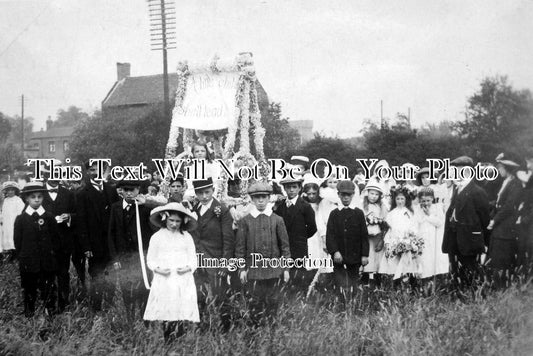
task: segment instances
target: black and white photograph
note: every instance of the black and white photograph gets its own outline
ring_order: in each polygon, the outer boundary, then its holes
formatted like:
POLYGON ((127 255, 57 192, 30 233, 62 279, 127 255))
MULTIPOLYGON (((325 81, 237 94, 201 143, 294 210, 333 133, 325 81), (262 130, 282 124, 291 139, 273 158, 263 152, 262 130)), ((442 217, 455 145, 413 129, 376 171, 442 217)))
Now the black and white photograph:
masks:
POLYGON ((404 1, 330 0, 0 0, 0 355, 533 355, 533 15, 532 0, 408 0, 404 1))

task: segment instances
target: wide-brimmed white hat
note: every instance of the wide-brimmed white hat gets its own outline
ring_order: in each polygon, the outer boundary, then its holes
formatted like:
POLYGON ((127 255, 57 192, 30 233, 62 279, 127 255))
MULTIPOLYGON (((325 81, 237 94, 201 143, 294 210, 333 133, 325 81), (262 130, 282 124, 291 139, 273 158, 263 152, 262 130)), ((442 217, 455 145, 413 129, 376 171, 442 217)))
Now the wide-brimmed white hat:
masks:
POLYGON ((150 214, 150 221, 154 226, 161 227, 166 227, 164 222, 168 216, 168 212, 177 212, 181 213, 186 216, 182 223, 184 227, 183 230, 190 231, 195 229, 197 224, 196 219, 197 219, 196 215, 183 205, 182 203, 173 202, 162 206, 157 207, 152 210, 150 214))

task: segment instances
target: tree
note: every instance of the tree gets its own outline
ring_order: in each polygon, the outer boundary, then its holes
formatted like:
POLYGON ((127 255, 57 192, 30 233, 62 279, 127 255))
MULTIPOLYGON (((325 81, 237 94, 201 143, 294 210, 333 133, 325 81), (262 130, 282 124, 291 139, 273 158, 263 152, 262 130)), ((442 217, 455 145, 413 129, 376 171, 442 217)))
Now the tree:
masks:
MULTIPOLYGON (((12 118, 8 117, 11 127, 10 133, 7 141, 16 145, 20 145, 21 141, 21 135, 22 131, 21 126, 21 116, 16 116, 12 118)), ((34 119, 31 117, 24 117, 24 143, 27 144, 31 136, 33 129, 33 123, 34 119)))
POLYGON ((478 153, 478 159, 491 160, 502 150, 516 150, 523 146, 532 144, 533 130, 533 102, 530 90, 515 90, 507 81, 507 77, 503 76, 482 79, 479 91, 473 94, 468 100, 465 120, 455 124, 454 129, 471 144, 472 149, 478 153))
POLYGON ((62 109, 58 110, 57 115, 57 119, 52 122, 51 128, 66 127, 71 127, 75 126, 90 117, 89 115, 81 110, 81 109, 75 106, 70 106, 66 111, 62 109))
POLYGON ((23 156, 21 152, 20 146, 7 142, 3 142, 5 143, 0 144, 0 170, 6 170, 11 172, 15 169, 20 168, 23 162, 23 156))
POLYGON ((10 133, 12 128, 9 119, 4 114, 0 112, 0 142, 5 142, 9 136, 10 133))
POLYGON ((281 104, 279 103, 272 102, 269 107, 267 113, 262 113, 261 122, 266 132, 264 140, 264 153, 267 158, 282 158, 287 159, 292 152, 296 151, 300 144, 300 137, 298 131, 290 126, 287 118, 281 118, 281 104))

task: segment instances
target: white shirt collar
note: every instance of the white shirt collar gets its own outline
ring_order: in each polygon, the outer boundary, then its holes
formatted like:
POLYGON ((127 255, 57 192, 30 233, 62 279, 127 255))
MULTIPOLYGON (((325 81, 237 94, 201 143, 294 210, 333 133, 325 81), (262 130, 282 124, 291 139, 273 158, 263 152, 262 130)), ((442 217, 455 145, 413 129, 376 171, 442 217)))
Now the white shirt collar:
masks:
POLYGON ((131 206, 134 204, 127 203, 127 202, 124 198, 122 201, 122 205, 123 209, 127 209, 125 208, 129 205, 131 206))
POLYGON ((45 209, 44 209, 41 204, 38 209, 33 209, 29 204, 25 210, 26 213, 31 216, 34 212, 37 212, 39 216, 43 215, 45 213, 45 209))
POLYGON ((353 206, 352 208, 351 203, 349 206, 345 206, 341 204, 336 208, 340 211, 344 210, 345 208, 349 209, 353 209, 353 206))
POLYGON ((59 187, 59 185, 58 185, 54 187, 52 186, 51 186, 47 181, 46 186, 48 190, 53 189, 58 189, 59 187))
POLYGON ((204 204, 201 203, 201 207, 204 208, 205 208, 205 210, 209 209, 210 208, 212 204, 214 199, 212 198, 208 203, 204 205, 204 204))
POLYGON ((297 195, 292 199, 287 199, 287 201, 290 201, 292 205, 295 205, 298 198, 298 195, 297 195))
POLYGON ((271 208, 267 206, 264 211, 260 212, 255 206, 253 206, 250 211, 250 215, 252 215, 252 217, 256 218, 260 215, 263 214, 267 216, 271 216, 272 212, 271 208))

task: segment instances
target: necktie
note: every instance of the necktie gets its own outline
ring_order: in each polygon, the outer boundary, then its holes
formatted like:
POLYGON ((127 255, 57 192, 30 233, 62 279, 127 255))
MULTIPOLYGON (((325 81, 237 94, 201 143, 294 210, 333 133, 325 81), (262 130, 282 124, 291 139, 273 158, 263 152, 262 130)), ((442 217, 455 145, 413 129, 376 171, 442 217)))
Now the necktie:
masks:
POLYGON ((36 212, 35 212, 31 215, 32 217, 35 221, 39 218, 39 214, 36 212))
POLYGON ((286 204, 287 208, 291 207, 293 205, 291 201, 289 200, 287 200, 286 204))

